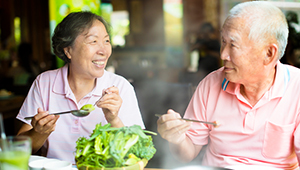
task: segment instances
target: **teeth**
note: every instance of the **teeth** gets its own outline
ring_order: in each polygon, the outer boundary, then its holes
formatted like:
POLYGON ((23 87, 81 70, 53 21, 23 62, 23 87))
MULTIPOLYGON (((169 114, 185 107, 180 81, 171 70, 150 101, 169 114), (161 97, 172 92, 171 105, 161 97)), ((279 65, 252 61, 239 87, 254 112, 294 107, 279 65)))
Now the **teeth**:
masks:
POLYGON ((94 64, 101 65, 105 64, 105 61, 93 61, 94 64))

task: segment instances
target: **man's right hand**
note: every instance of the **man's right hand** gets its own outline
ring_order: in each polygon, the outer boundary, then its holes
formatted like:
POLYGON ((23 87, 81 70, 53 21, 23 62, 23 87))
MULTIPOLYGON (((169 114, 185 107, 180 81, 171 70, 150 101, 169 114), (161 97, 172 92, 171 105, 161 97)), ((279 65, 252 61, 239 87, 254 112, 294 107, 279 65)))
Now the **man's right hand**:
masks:
POLYGON ((187 122, 183 120, 181 120, 181 118, 180 114, 176 112, 171 109, 169 109, 167 113, 167 114, 162 115, 157 121, 157 125, 158 131, 162 138, 163 138, 169 142, 177 145, 178 144, 182 143, 185 139, 186 137, 185 132, 190 129, 191 125, 191 122, 187 122))

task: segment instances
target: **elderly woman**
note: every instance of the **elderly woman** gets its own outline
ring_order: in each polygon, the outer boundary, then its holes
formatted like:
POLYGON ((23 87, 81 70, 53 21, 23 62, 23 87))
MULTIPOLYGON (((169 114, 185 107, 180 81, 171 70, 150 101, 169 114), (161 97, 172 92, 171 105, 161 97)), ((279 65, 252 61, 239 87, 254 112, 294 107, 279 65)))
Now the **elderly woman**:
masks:
POLYGON ((48 157, 61 159, 74 163, 74 154, 77 138, 84 136, 89 136, 96 124, 100 123, 105 124, 109 123, 114 127, 130 126, 136 124, 144 128, 144 126, 134 90, 131 84, 124 78, 115 74, 106 71, 105 67, 112 51, 106 22, 101 17, 90 12, 75 12, 68 15, 56 28, 52 39, 52 43, 55 54, 66 62, 65 66, 58 69, 45 72, 39 75, 34 82, 16 118, 24 122, 17 135, 29 135, 32 139, 33 154, 41 149, 42 153, 48 157), (84 104, 96 104, 97 107, 87 117, 77 117, 70 114, 65 114, 60 116, 48 114, 57 112, 80 109, 84 104), (28 116, 35 116, 32 120, 24 120, 28 116))

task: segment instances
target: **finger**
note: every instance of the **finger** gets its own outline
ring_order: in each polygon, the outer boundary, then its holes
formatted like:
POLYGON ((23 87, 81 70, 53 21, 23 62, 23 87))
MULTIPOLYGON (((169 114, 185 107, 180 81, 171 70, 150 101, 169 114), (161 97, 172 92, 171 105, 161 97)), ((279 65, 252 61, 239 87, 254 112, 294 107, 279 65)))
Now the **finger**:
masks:
POLYGON ((104 104, 100 104, 100 108, 105 109, 110 109, 108 110, 116 109, 120 108, 121 105, 112 103, 102 103, 104 104))
POLYGON ((97 105, 100 105, 98 106, 105 104, 120 105, 122 104, 122 99, 120 98, 113 98, 107 97, 109 98, 106 98, 98 103, 97 105))
POLYGON ((113 86, 108 88, 104 91, 108 94, 113 93, 120 95, 119 94, 119 89, 117 87, 113 86))
POLYGON ((57 121, 60 116, 58 115, 50 115, 47 117, 52 116, 50 117, 54 116, 54 118, 49 120, 50 119, 46 120, 45 121, 46 117, 43 121, 42 119, 40 123, 39 121, 40 125, 39 123, 37 127, 36 126, 36 131, 38 131, 40 133, 44 134, 48 134, 52 132, 53 131, 54 131, 56 124, 57 121))
POLYGON ((45 133, 50 133, 54 131, 56 126, 56 123, 59 117, 58 115, 56 116, 55 117, 55 118, 48 122, 44 125, 45 133))
POLYGON ((121 100, 121 98, 119 94, 115 93, 108 93, 110 94, 106 94, 99 100, 101 101, 110 100, 108 99, 115 100, 121 100))
POLYGON ((173 134, 178 134, 180 135, 184 133, 188 130, 190 129, 191 123, 189 122, 185 122, 177 126, 172 128, 171 130, 170 128, 170 133, 173 134))
POLYGON ((117 99, 113 98, 110 99, 110 98, 106 99, 105 99, 101 101, 98 103, 97 104, 98 107, 101 108, 106 108, 110 109, 108 108, 113 107, 120 108, 122 104, 122 99, 120 98, 117 99))
POLYGON ((175 110, 169 109, 167 112, 168 115, 171 115, 175 118, 181 118, 181 115, 177 112, 173 111, 175 110))
POLYGON ((170 109, 166 112, 168 113, 161 116, 160 117, 158 120, 158 123, 162 123, 172 120, 180 119, 181 118, 180 114, 170 109))
POLYGON ((38 112, 34 117, 31 122, 32 126, 34 127, 38 121, 44 117, 45 117, 50 113, 46 111, 45 112, 42 108, 38 108, 37 112, 38 112))
POLYGON ((160 132, 161 137, 171 142, 175 142, 180 139, 181 139, 185 138, 183 136, 185 135, 186 131, 190 129, 190 123, 183 123, 183 124, 176 126, 162 132, 160 132))

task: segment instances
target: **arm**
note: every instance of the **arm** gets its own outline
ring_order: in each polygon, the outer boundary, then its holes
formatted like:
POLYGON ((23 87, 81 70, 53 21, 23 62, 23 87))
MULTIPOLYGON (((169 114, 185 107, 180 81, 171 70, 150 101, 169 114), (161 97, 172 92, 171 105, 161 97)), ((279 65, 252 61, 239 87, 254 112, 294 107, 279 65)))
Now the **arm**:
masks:
POLYGON ((186 136, 185 132, 191 127, 191 123, 183 120, 180 120, 181 117, 179 113, 177 113, 172 110, 168 110, 167 114, 164 115, 159 118, 157 122, 158 127, 158 131, 161 136, 169 142, 169 144, 172 154, 176 157, 185 162, 188 162, 194 159, 199 153, 202 148, 202 146, 194 145, 190 139, 186 136))
POLYGON ((24 122, 17 134, 18 135, 25 135, 30 137, 32 141, 32 152, 35 153, 41 148, 47 139, 48 137, 55 129, 56 122, 59 117, 58 115, 48 115, 48 112, 44 111, 40 108, 38 110, 38 114, 32 119, 31 124, 32 126, 29 125, 25 123, 24 122))

